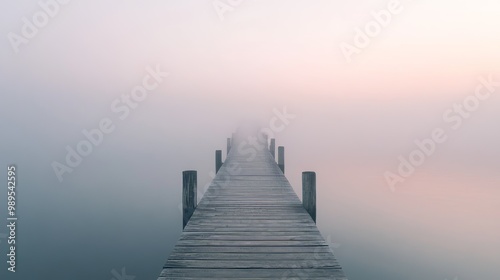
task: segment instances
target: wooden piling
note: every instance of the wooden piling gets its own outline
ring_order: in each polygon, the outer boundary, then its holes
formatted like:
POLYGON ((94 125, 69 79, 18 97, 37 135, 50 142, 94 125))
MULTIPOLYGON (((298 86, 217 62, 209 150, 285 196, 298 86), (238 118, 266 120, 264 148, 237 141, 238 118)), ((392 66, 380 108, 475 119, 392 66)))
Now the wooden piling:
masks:
MULTIPOLYGON (((331 279, 344 280, 348 279, 314 222, 295 193, 286 177, 282 174, 276 162, 266 149, 256 150, 256 157, 250 162, 247 157, 238 155, 235 150, 225 162, 205 193, 205 197, 200 202, 186 226, 166 263, 162 267, 158 280, 175 279, 204 279, 208 280, 233 279, 331 279), (233 172, 235 165, 239 171, 233 172)), ((306 193, 303 197, 308 201, 306 193)))
POLYGON ((216 172, 217 174, 219 170, 223 163, 222 162, 222 150, 216 150, 216 155, 215 159, 216 167, 216 172))
POLYGON ((302 172, 302 198, 303 206, 310 215, 314 222, 316 223, 316 172, 302 172))
POLYGON ((271 138, 270 145, 269 149, 271 154, 273 157, 274 159, 275 157, 275 139, 273 138, 271 138))
POLYGON ((183 229, 184 229, 192 215, 197 206, 197 171, 190 170, 188 171, 183 171, 183 188, 182 195, 183 217, 183 229))
POLYGON ((284 146, 279 146, 278 149, 278 165, 282 172, 285 173, 285 151, 284 146))

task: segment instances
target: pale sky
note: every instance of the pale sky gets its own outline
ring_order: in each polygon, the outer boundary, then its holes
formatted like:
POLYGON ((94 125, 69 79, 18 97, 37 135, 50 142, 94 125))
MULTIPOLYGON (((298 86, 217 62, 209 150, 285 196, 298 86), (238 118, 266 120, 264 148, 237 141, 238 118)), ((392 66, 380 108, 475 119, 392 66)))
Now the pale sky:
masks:
POLYGON ((4 1, 0 14, 0 121, 0 161, 3 166, 17 162, 24 183, 21 210, 24 219, 21 273, 6 279, 30 279, 35 271, 40 279, 111 279, 111 270, 125 267, 142 280, 156 276, 180 234, 180 175, 183 169, 198 169, 202 186, 210 181, 214 150, 224 148, 225 140, 240 123, 254 119, 267 126, 274 110, 285 108, 297 116, 284 131, 276 134, 277 142, 287 147, 287 177, 300 195, 300 171, 315 170, 318 174, 318 226, 325 237, 329 236, 342 245, 333 250, 351 280, 376 279, 399 280, 468 279, 497 280, 500 273, 498 263, 500 248, 499 200, 500 136, 500 88, 478 106, 456 131, 442 118, 445 112, 475 92, 481 76, 500 81, 500 2, 492 0, 462 1, 399 1, 402 10, 348 62, 340 47, 342 43, 355 45, 356 28, 364 29, 381 10, 386 10, 391 1, 367 1, 290 0, 242 1, 219 17, 212 0, 144 1, 105 0, 69 1, 15 53, 8 34, 22 35, 23 16, 32 21, 33 15, 42 10, 35 0, 4 1), (82 138, 81 130, 95 128, 105 116, 116 120, 116 130, 60 183, 50 163, 64 160, 67 146, 75 146, 82 138), (415 148, 414 140, 428 138, 435 128, 443 128, 449 139, 393 193, 384 180, 384 171, 397 172, 399 155, 407 157, 415 148), (110 108, 112 102, 142 82, 147 67, 157 65, 170 74, 125 121, 118 121, 110 108), (148 228, 147 238, 138 240, 143 228, 148 228), (54 259, 45 259, 53 249, 54 259))

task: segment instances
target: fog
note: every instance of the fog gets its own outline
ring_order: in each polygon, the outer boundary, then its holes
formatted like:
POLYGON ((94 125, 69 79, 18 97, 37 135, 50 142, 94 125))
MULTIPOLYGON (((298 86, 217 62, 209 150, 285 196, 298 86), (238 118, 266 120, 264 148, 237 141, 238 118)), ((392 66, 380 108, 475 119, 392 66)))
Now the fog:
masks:
MULTIPOLYGON (((239 127, 252 122, 269 129, 276 115, 294 115, 282 129, 273 131, 278 145, 286 146, 286 176, 300 197, 301 171, 317 171, 318 196, 317 225, 351 280, 376 279, 392 280, 499 279, 500 223, 500 181, 499 86, 458 124, 443 115, 474 94, 482 79, 499 80, 500 42, 496 35, 500 20, 495 13, 500 7, 496 1, 417 3, 404 2, 405 10, 349 64, 343 56, 338 44, 352 40, 355 28, 371 20, 370 11, 386 8, 387 1, 244 1, 220 19, 211 1, 70 1, 26 44, 19 45, 17 54, 7 34, 23 32, 23 17, 30 18, 41 9, 35 0, 4 3, 0 15, 0 33, 6 36, 0 42, 0 167, 0 181, 7 182, 7 165, 17 165, 17 273, 6 271, 7 255, 6 228, 0 229, 1 279, 111 279, 124 268, 138 280, 156 278, 182 231, 181 194, 181 171, 197 169, 199 189, 211 181, 214 168, 214 150, 225 149, 226 139, 239 127), (434 130, 443 129, 447 141, 435 144, 435 151, 403 181, 391 188, 385 177, 387 172, 398 173, 400 155, 407 160, 418 147, 414 142, 432 139, 434 130), (83 132, 102 128, 103 119, 109 132, 73 167, 67 164, 68 149, 76 151, 79 143, 87 139, 83 132), (150 88, 142 100, 129 103, 125 100, 148 76, 150 88), (54 162, 67 166, 66 172, 54 170, 54 162)), ((6 204, 2 203, 1 219, 7 223, 6 204)), ((6 187, 0 193, 0 200, 7 201, 6 187)))

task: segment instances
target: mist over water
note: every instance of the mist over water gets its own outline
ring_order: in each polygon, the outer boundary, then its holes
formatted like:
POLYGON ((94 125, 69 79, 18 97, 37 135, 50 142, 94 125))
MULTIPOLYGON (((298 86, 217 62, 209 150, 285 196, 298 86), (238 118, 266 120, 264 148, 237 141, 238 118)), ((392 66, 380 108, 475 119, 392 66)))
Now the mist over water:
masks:
MULTIPOLYGON (((274 135, 278 145, 286 146, 286 175, 300 198, 302 171, 317 171, 317 224, 324 237, 333 243, 333 251, 350 279, 419 280, 469 279, 496 280, 500 277, 500 222, 500 179, 499 88, 455 130, 443 118, 443 113, 475 92, 479 77, 498 72, 500 40, 492 38, 499 19, 491 13, 499 8, 495 1, 479 1, 477 6, 447 0, 440 4, 416 4, 366 50, 355 64, 347 64, 338 50, 338 41, 347 40, 355 27, 364 23, 371 10, 380 8, 371 0, 349 5, 341 1, 270 1, 264 4, 247 0, 221 23, 210 2, 189 1, 136 3, 128 1, 72 1, 16 55, 7 39, 0 42, 0 170, 0 182, 7 181, 6 165, 17 164, 18 220, 17 273, 6 272, 6 239, 0 239, 0 279, 38 279, 65 280, 112 279, 123 268, 137 280, 156 278, 182 231, 181 192, 182 170, 198 170, 198 189, 211 182, 215 149, 225 150, 227 138, 240 126, 270 128, 277 112, 293 114, 294 118, 274 135), (417 147, 414 141, 428 139, 436 128, 442 128, 449 138, 392 192, 383 175, 388 171, 398 173, 399 155, 407 158, 417 147), (102 142, 59 180, 52 163, 66 164, 67 146, 74 150, 86 137, 81 131, 99 129, 102 119, 111 120, 115 130, 103 134, 102 142), (123 118, 112 105, 127 95, 156 67, 170 74, 123 118), (448 13, 447 23, 441 16, 448 13)), ((37 12, 36 0, 5 4, 0 15, 0 35, 21 30, 21 18, 37 12)), ((0 219, 7 221, 6 204, 1 203, 0 219)), ((6 202, 7 191, 3 187, 0 200, 6 202)), ((2 225, 0 234, 8 232, 2 225)))

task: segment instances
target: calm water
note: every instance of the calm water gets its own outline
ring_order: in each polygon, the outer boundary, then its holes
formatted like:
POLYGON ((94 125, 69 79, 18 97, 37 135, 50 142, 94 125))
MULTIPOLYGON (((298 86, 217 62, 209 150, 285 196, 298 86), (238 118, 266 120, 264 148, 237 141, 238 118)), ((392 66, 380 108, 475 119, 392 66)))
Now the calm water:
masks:
MULTIPOLYGON (((57 179, 50 165, 54 160, 65 160, 64 142, 50 133, 39 133, 40 128, 20 122, 17 135, 4 137, 2 152, 2 165, 15 162, 18 167, 18 271, 15 275, 6 273, 4 268, 0 273, 6 279, 113 279, 113 269, 120 273, 123 268, 137 279, 155 279, 181 232, 181 213, 179 209, 181 190, 181 170, 198 169, 200 187, 209 182, 213 161, 213 150, 225 148, 224 136, 230 133, 216 126, 190 129, 180 125, 150 125, 140 122, 119 127, 61 183, 57 179)), ((419 280, 424 279, 472 279, 495 280, 499 274, 497 262, 499 258, 499 225, 496 217, 500 209, 498 184, 499 178, 485 166, 487 161, 466 165, 447 165, 446 149, 421 168, 394 192, 389 191, 382 174, 397 165, 396 154, 375 149, 363 136, 369 129, 364 127, 348 130, 339 125, 340 130, 329 132, 325 121, 321 131, 302 124, 312 113, 302 109, 303 119, 291 124, 278 138, 278 144, 287 146, 287 175, 296 190, 300 194, 300 171, 315 170, 318 174, 318 224, 322 233, 332 244, 335 253, 351 279, 419 280)), ((79 133, 65 132, 66 145, 72 145, 82 139, 79 133)), ((381 148, 390 149, 373 134, 372 141, 378 141, 381 148)), ((5 240, 1 240, 2 258, 5 262, 5 240)), ((1 192, 1 199, 5 201, 6 192, 1 192)))
POLYGON ((214 149, 225 149, 226 139, 243 120, 253 119, 267 127, 277 111, 285 108, 296 117, 276 136, 278 145, 286 145, 286 175, 299 194, 301 171, 312 170, 318 172, 318 225, 351 280, 500 280, 500 132, 500 89, 467 118, 460 129, 454 131, 443 119, 443 113, 475 91, 479 75, 498 73, 500 64, 498 32, 498 1, 404 1, 404 11, 348 64, 338 45, 343 42, 352 43, 356 28, 365 26, 371 19, 371 12, 384 8, 389 1, 333 1, 329 0, 243 1, 221 22, 210 1, 71 1, 16 54, 7 37, 10 32, 21 32, 24 17, 31 18, 40 8, 35 0, 4 1, 0 14, 0 156, 0 236, 0 280, 119 280, 122 269, 137 280, 155 280, 181 232, 181 171, 196 168, 200 187, 209 182, 214 166, 214 149), (393 193, 384 180, 384 172, 397 170, 400 156, 407 157, 416 147, 413 141, 428 138, 436 128, 443 128, 449 138, 393 193), (17 274, 6 273, 6 214, 6 166, 13 163, 18 165, 18 229, 17 274), (50 164, 65 161, 67 145, 73 148, 83 139, 82 130, 97 128, 103 118, 110 118, 117 127, 60 182, 50 164), (122 121, 111 108, 113 102, 142 82, 146 66, 158 66, 172 74, 122 121))

